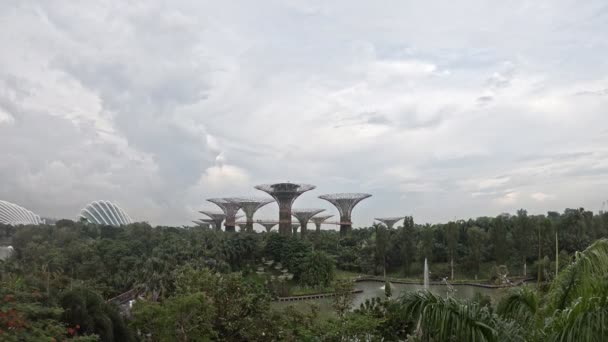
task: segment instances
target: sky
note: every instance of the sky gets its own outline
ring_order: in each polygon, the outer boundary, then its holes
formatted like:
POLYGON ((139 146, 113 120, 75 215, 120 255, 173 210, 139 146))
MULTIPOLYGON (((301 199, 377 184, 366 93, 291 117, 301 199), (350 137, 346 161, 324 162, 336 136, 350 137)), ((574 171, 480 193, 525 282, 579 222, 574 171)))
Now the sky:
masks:
MULTIPOLYGON (((293 207, 318 207, 337 215, 336 209, 316 196, 337 192, 361 192, 373 194, 353 211, 354 226, 369 226, 375 217, 412 215, 419 224, 514 212, 523 207, 532 215, 582 206, 597 212, 608 198, 608 5, 605 0, 573 1, 548 0, 520 1, 296 1, 104 0, 81 2, 66 0, 3 0, 0 5, 0 199, 16 203, 42 216, 74 218, 89 201, 104 199, 117 203, 136 220, 165 225, 182 225, 203 217, 197 210, 216 209, 206 198, 247 195, 267 196, 252 187, 257 184, 288 181, 315 184, 317 188, 300 196, 293 207)), ((276 218, 279 209, 274 203, 263 208, 255 218, 276 218)))

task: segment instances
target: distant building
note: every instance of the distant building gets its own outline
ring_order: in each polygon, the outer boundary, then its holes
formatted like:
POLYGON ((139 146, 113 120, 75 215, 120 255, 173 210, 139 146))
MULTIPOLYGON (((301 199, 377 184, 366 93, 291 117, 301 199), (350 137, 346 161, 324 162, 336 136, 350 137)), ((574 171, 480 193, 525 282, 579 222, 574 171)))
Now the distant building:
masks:
POLYGON ((86 220, 87 222, 102 225, 106 225, 117 226, 126 225, 134 222, 126 212, 117 205, 111 202, 102 200, 100 201, 95 201, 90 203, 81 210, 80 218, 86 220))
POLYGON ((0 246, 0 260, 5 260, 11 256, 14 252, 14 248, 11 246, 0 246))
POLYGON ((0 223, 14 226, 19 225, 38 225, 44 223, 40 216, 35 214, 31 211, 24 208, 20 206, 6 201, 0 200, 0 223))

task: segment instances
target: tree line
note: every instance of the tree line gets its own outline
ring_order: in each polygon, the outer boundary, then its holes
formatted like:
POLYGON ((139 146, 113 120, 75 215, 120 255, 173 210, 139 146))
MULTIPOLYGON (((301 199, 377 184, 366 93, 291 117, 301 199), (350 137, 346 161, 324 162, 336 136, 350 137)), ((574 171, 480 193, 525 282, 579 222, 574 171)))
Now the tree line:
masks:
MULTIPOLYGON (((557 316, 583 298, 587 309, 600 313, 602 282, 594 282, 594 277, 603 277, 605 269, 588 265, 605 262, 601 257, 582 263, 582 253, 592 242, 608 236, 608 213, 597 214, 581 209, 568 209, 561 213, 550 212, 546 215, 528 215, 524 209, 515 214, 456 221, 440 224, 417 224, 409 216, 401 226, 390 230, 381 225, 357 229, 344 238, 336 230, 308 234, 307 238, 281 236, 275 233, 227 233, 196 227, 153 227, 145 223, 116 227, 61 220, 54 225, 12 227, 0 225, 0 240, 15 247, 14 256, 0 263, 0 337, 7 341, 34 340, 128 341, 217 340, 239 341, 360 340, 443 340, 452 324, 463 324, 458 318, 488 326, 486 330, 469 327, 469 333, 481 336, 478 340, 500 340, 502 332, 512 330, 511 340, 538 340, 569 327, 573 318, 557 316), (473 279, 491 282, 497 265, 505 265, 512 275, 522 275, 526 266, 529 276, 542 281, 539 290, 522 290, 509 297, 510 304, 491 305, 486 298, 475 298, 467 302, 425 294, 408 294, 400 298, 392 298, 388 283, 385 297, 369 301, 353 311, 349 310, 352 281, 338 279, 338 272, 420 278, 424 258, 429 260, 433 278, 473 279), (328 319, 313 306, 309 311, 273 308, 272 299, 304 289, 312 291, 337 291, 334 303, 335 315, 328 319), (108 299, 137 288, 142 296, 126 317, 108 299), (568 284, 583 284, 582 275, 586 276, 586 292, 571 291, 568 284), (442 313, 451 320, 438 323, 433 315, 419 321, 425 314, 442 313), (545 327, 544 322, 549 318, 564 325, 545 327), (545 307, 548 300, 556 302, 560 298, 559 305, 545 307), (536 322, 532 334, 528 334, 530 322, 536 322)), ((594 244, 593 252, 586 252, 588 259, 606 252, 604 242, 594 244)))

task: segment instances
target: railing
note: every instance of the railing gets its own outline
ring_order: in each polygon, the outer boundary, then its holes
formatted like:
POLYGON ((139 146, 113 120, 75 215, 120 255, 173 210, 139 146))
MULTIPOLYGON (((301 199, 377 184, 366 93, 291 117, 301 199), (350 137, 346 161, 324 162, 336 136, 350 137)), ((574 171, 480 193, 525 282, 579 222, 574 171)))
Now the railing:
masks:
MULTIPOLYGON (((327 298, 336 296, 336 293, 321 293, 319 294, 303 295, 284 297, 278 297, 275 301, 281 302, 294 301, 312 300, 316 299, 327 298)), ((354 294, 363 292, 363 290, 353 290, 352 293, 354 294)))
POLYGON ((108 303, 114 303, 118 305, 120 305, 128 302, 128 301, 136 299, 139 294, 142 293, 140 289, 135 288, 128 291, 117 296, 107 300, 108 303))

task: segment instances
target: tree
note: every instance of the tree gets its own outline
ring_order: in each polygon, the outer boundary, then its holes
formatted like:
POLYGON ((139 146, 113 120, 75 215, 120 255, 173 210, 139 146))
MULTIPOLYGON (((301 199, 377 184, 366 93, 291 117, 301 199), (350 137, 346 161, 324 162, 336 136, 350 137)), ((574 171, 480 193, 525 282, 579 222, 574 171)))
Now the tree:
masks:
MULTIPOLYGON (((523 270, 526 271, 526 266, 525 268, 527 257, 531 254, 532 238, 534 233, 533 230, 533 226, 530 219, 527 214, 527 210, 521 209, 517 211, 517 214, 513 228, 513 235, 514 247, 516 252, 520 257, 523 270)), ((523 275, 526 276, 526 274, 522 272, 523 275)))
POLYGON ((445 233, 447 241, 448 252, 450 260, 451 274, 451 280, 455 279, 454 278, 454 261, 457 256, 458 234, 458 227, 455 222, 449 222, 445 227, 446 231, 445 233))
POLYGON ((434 232, 434 229, 429 225, 425 225, 420 231, 420 241, 418 247, 419 255, 419 259, 422 260, 426 258, 430 261, 433 261, 434 232))
POLYGON ((374 255, 375 265, 374 273, 378 275, 378 268, 380 268, 383 273, 386 274, 386 263, 387 253, 389 242, 389 230, 382 225, 378 224, 374 224, 375 234, 375 251, 374 255))
POLYGON ((388 300, 389 299, 392 297, 392 290, 390 282, 387 279, 385 282, 385 296, 388 300))
POLYGON ((353 297, 353 293, 354 285, 352 281, 348 280, 339 280, 335 282, 334 289, 333 305, 332 305, 338 316, 338 317, 343 318, 350 309, 352 304, 353 297))
POLYGON ((98 335, 83 336, 79 326, 70 326, 61 321, 62 309, 49 303, 47 298, 36 288, 31 288, 24 283, 23 279, 11 279, 13 280, 0 282, 0 341, 70 341, 89 342, 98 341, 98 335))
POLYGON ((117 308, 107 303, 96 293, 85 288, 79 288, 66 292, 61 298, 60 303, 64 310, 62 318, 70 326, 74 327, 78 326, 80 331, 85 334, 98 334, 102 342, 122 341, 133 341, 134 339, 122 318, 119 314, 117 308))
POLYGON ((207 296, 202 292, 172 297, 160 303, 145 301, 137 301, 132 310, 134 319, 131 325, 145 335, 149 334, 154 341, 210 341, 216 337, 216 333, 213 329, 212 323, 215 313, 215 308, 207 296))
POLYGON ((404 275, 408 275, 411 270, 411 264, 413 263, 416 256, 416 233, 412 216, 407 216, 404 220, 404 224, 403 228, 398 230, 397 235, 397 245, 400 250, 400 254, 402 261, 402 266, 404 275))
POLYGON ((481 229, 477 227, 472 227, 467 230, 467 238, 470 250, 469 255, 469 260, 475 273, 478 273, 479 271, 482 255, 483 246, 486 242, 487 238, 487 234, 481 229))
POLYGON ((300 277, 302 283, 311 286, 323 286, 328 287, 333 280, 335 264, 334 260, 326 253, 319 251, 314 251, 306 257, 303 261, 302 267, 303 271, 300 277))
POLYGON ((491 313, 486 307, 474 302, 464 302, 451 297, 443 298, 427 291, 423 292, 407 292, 399 299, 404 311, 411 317, 417 317, 419 326, 417 334, 422 340, 430 341, 523 341, 521 330, 515 325, 491 313))
POLYGON ((494 219, 492 228, 490 231, 490 238, 493 248, 494 254, 494 258, 497 264, 503 264, 507 261, 508 257, 509 247, 509 242, 507 238, 507 217, 504 215, 500 215, 494 219))
POLYGON ((513 290, 510 294, 502 299, 498 307, 498 314, 505 318, 516 320, 518 324, 530 331, 529 336, 532 340, 563 341, 594 341, 599 340, 608 333, 608 319, 606 307, 608 303, 608 240, 599 240, 582 252, 577 253, 575 261, 563 270, 552 283, 547 293, 542 299, 537 292, 527 288, 513 290))

